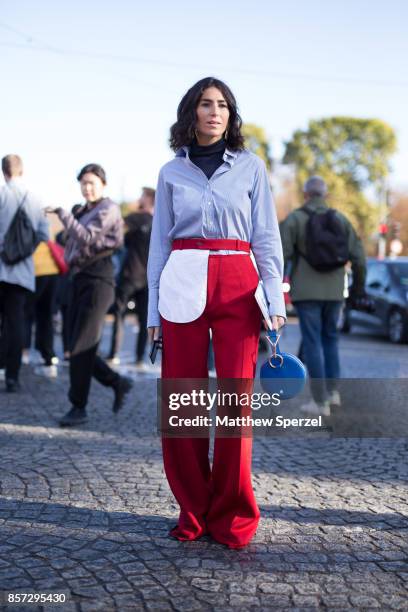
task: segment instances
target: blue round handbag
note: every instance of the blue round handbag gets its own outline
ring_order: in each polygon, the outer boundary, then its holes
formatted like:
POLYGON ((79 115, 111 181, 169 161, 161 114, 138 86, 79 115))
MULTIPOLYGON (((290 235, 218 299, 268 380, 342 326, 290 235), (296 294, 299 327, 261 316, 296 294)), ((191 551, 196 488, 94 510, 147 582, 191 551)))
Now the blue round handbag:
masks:
POLYGON ((270 394, 279 394, 281 400, 292 398, 301 392, 305 385, 307 377, 306 368, 300 359, 294 355, 285 352, 281 352, 278 343, 280 336, 276 330, 267 330, 267 339, 272 348, 272 356, 261 366, 260 373, 260 377, 261 385, 264 391, 270 394))

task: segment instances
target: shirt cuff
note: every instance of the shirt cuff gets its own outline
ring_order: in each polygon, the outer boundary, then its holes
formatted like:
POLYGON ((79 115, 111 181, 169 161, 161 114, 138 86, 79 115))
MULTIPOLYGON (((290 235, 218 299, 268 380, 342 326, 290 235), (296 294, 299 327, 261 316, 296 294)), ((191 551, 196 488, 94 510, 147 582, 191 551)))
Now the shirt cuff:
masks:
POLYGON ((149 297, 148 310, 147 327, 158 327, 161 325, 161 321, 160 314, 158 308, 158 290, 154 290, 152 287, 149 287, 149 297))
POLYGON ((263 281, 265 291, 268 302, 268 309, 270 316, 280 316, 286 319, 286 310, 281 278, 275 277, 263 281))
POLYGON ((147 327, 160 327, 161 325, 161 320, 159 312, 158 311, 150 314, 148 318, 147 327))

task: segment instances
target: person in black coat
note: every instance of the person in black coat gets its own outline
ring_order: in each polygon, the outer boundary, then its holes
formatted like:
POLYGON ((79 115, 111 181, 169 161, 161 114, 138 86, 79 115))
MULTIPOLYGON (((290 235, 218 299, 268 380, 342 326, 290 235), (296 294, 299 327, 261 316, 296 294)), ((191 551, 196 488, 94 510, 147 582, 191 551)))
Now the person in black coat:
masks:
POLYGON ((136 369, 141 371, 146 368, 144 357, 147 340, 147 319, 148 297, 147 274, 147 263, 154 206, 155 189, 144 187, 140 198, 138 212, 129 214, 125 219, 125 226, 127 230, 125 234, 125 245, 127 250, 116 290, 115 302, 113 308, 114 319, 110 352, 108 358, 114 361, 114 363, 119 363, 118 354, 123 340, 123 321, 129 300, 133 299, 136 305, 136 312, 139 323, 139 331, 136 348, 136 369))

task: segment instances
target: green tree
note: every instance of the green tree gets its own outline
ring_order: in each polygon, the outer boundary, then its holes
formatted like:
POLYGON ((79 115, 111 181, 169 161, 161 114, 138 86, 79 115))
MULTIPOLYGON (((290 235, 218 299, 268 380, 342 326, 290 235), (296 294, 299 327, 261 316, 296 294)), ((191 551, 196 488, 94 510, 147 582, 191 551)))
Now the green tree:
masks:
POLYGON ((246 148, 261 157, 270 171, 272 159, 271 161, 269 144, 266 135, 264 128, 251 123, 243 124, 242 131, 245 141, 246 148))
POLYGON ((312 175, 319 174, 328 183, 331 204, 346 214, 355 225, 360 234, 366 238, 374 231, 379 220, 384 213, 384 184, 389 171, 390 156, 396 151, 396 137, 393 129, 383 121, 376 119, 361 119, 349 117, 333 117, 324 119, 310 121, 307 130, 296 130, 291 140, 287 142, 283 162, 293 164, 296 169, 296 180, 300 196, 304 181, 312 175), (367 193, 375 194, 379 207, 368 199, 367 193))

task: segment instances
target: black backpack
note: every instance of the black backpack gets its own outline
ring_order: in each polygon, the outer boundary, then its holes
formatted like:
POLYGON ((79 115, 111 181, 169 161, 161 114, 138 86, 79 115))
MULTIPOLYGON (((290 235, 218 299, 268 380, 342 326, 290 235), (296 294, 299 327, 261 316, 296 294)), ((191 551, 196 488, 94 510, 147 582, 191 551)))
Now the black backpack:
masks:
POLYGON ((336 214, 335 210, 330 208, 325 213, 319 213, 304 206, 300 209, 305 212, 309 217, 306 225, 306 232, 305 236, 306 246, 306 253, 301 254, 313 268, 320 272, 327 272, 344 266, 349 259, 348 236, 345 228, 336 214))
POLYGON ((36 233, 29 217, 23 207, 27 194, 24 197, 20 204, 4 237, 3 249, 1 253, 1 257, 4 263, 8 265, 14 265, 32 255, 38 243, 36 233))

